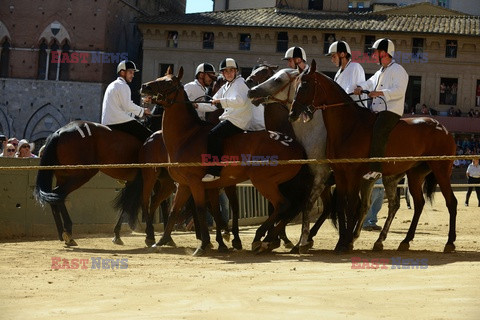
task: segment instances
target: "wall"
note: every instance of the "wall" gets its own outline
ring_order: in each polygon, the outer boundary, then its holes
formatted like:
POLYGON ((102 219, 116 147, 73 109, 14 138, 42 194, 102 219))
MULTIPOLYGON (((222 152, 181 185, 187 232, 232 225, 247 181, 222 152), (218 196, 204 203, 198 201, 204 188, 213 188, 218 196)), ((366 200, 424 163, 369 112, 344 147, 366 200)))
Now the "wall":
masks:
POLYGON ((18 79, 0 79, 0 132, 9 137, 25 138, 32 141, 46 137, 57 129, 71 121, 77 119, 88 120, 96 122, 100 121, 103 91, 101 83, 91 83, 18 79))

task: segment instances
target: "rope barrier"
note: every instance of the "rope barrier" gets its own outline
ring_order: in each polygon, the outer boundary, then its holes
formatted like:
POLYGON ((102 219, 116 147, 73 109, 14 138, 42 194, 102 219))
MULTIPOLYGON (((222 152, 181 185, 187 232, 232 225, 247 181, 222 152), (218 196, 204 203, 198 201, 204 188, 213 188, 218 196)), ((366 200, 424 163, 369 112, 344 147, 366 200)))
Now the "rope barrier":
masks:
POLYGON ((301 159, 265 161, 231 161, 214 163, 192 162, 157 163, 110 164, 71 165, 33 166, 7 166, 0 167, 0 171, 5 170, 13 171, 18 170, 63 170, 90 169, 126 168, 145 168, 168 167, 184 167, 207 166, 215 165, 226 166, 265 166, 288 165, 311 164, 326 164, 349 163, 384 162, 398 162, 421 161, 463 160, 480 159, 480 155, 463 155, 461 156, 429 156, 407 157, 362 158, 324 159, 301 159))

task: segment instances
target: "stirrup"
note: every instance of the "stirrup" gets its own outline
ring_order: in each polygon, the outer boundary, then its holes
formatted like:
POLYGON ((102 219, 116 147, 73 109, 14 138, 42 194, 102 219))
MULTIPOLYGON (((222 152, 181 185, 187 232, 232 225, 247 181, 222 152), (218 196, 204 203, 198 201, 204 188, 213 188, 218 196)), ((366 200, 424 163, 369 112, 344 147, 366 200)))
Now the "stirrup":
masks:
POLYGON ((369 172, 363 176, 363 179, 373 181, 375 181, 381 178, 382 177, 382 173, 373 171, 371 171, 369 172))
POLYGON ((211 174, 207 174, 202 178, 202 182, 210 182, 220 179, 220 176, 216 176, 211 174))

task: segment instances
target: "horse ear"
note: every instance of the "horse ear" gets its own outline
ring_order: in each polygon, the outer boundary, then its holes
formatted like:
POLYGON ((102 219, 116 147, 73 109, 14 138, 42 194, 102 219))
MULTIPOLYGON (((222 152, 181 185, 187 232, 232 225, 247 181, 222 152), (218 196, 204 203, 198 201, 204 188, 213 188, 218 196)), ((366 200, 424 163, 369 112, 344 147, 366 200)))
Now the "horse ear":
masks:
POLYGON ((312 73, 316 71, 316 63, 315 59, 313 59, 310 67, 310 71, 308 72, 312 72, 312 73))
POLYGON ((172 70, 171 65, 169 65, 165 74, 165 75, 169 75, 173 73, 172 70))
POLYGON ((272 67, 273 70, 276 70, 280 67, 277 65, 273 66, 272 67))
POLYGON ((183 65, 182 67, 180 67, 177 77, 180 81, 181 80, 183 76, 183 71, 184 73, 183 69, 183 65))

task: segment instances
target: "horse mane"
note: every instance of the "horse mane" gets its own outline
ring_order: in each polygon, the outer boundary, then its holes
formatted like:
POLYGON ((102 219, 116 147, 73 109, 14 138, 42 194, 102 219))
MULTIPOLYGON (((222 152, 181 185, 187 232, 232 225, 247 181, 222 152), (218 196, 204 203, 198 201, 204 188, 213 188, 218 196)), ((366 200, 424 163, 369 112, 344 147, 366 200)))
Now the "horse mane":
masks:
POLYGON ((193 118, 196 124, 203 126, 207 125, 211 125, 211 124, 201 119, 200 118, 196 110, 193 105, 193 104, 189 99, 187 94, 183 88, 183 86, 182 85, 182 89, 184 96, 184 100, 186 104, 186 108, 189 113, 193 118))

